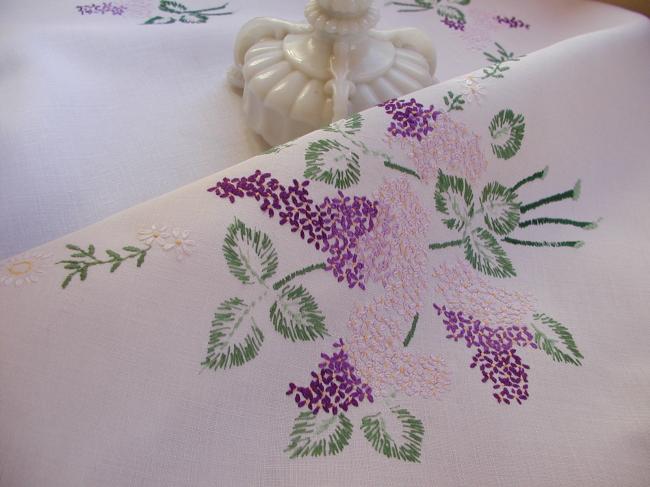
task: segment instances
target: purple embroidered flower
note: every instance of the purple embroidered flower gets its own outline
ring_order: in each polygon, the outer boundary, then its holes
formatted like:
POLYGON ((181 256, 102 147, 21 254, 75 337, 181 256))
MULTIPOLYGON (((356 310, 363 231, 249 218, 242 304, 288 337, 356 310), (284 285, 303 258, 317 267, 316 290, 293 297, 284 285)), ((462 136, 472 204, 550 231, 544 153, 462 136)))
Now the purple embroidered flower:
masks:
POLYGON ((480 320, 475 320, 471 315, 466 317, 462 311, 458 312, 447 310, 445 306, 433 305, 438 315, 443 315, 443 321, 448 332, 447 338, 456 341, 464 339, 467 347, 476 350, 469 368, 474 368, 478 366, 482 374, 482 382, 492 381, 493 397, 500 403, 510 404, 514 399, 520 404, 529 397, 527 372, 529 366, 524 364, 515 347, 522 347, 529 346, 534 349, 537 347, 529 330, 524 326, 493 327, 482 325, 480 320))
POLYGON ((525 23, 513 16, 509 18, 499 15, 498 14, 495 18, 499 24, 505 24, 512 28, 522 28, 529 29, 530 25, 525 23))
POLYGON ((297 386, 293 382, 289 384, 289 389, 285 394, 294 396, 295 401, 299 408, 306 406, 315 416, 321 409, 327 413, 337 415, 339 410, 347 411, 350 406, 358 407, 360 402, 367 398, 371 404, 374 400, 371 387, 365 383, 356 375, 354 367, 350 364, 343 340, 340 339, 332 345, 339 350, 330 355, 321 352, 321 357, 325 360, 318 365, 318 371, 311 371, 312 379, 308 387, 297 386))
POLYGON ((463 20, 455 20, 451 19, 448 17, 444 17, 441 21, 442 23, 451 29, 464 31, 466 22, 463 20))
POLYGON ((392 116, 392 120, 387 130, 391 135, 395 136, 399 135, 403 137, 416 138, 419 140, 433 130, 431 123, 435 121, 437 117, 441 112, 435 111, 432 104, 426 109, 423 104, 419 103, 413 98, 408 101, 400 100, 393 98, 379 105, 384 108, 385 112, 392 116))
POLYGON ((337 197, 332 198, 326 197, 321 204, 314 204, 307 189, 310 182, 306 180, 301 183, 294 179, 290 186, 284 186, 269 173, 263 173, 259 170, 247 177, 235 178, 225 178, 207 190, 222 198, 228 198, 232 204, 236 198, 252 197, 261 202, 260 209, 271 217, 278 215, 281 225, 289 224, 292 232, 299 233, 301 238, 314 245, 316 249, 328 254, 326 269, 332 272, 339 282, 346 280, 350 288, 357 286, 365 290, 363 270, 363 263, 359 261, 357 254, 357 245, 360 237, 373 229, 376 216, 378 212, 376 203, 363 196, 345 196, 340 190, 337 197))

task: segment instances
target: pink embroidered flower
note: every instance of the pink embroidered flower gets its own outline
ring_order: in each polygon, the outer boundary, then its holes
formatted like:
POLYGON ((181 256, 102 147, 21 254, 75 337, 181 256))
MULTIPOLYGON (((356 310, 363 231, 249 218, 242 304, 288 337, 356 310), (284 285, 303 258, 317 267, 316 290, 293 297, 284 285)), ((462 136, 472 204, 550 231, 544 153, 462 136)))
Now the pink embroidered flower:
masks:
POLYGON ((423 298, 427 292, 426 265, 427 259, 424 240, 429 223, 429 219, 417 196, 412 192, 408 181, 401 179, 393 181, 385 181, 373 197, 377 201, 378 213, 374 230, 359 239, 359 260, 364 263, 366 278, 381 284, 385 291, 383 295, 374 298, 367 305, 356 308, 350 316, 349 325, 351 332, 349 352, 352 359, 360 373, 377 392, 384 394, 402 392, 412 396, 431 397, 440 393, 448 384, 448 375, 443 362, 435 356, 414 354, 405 350, 403 340, 414 318, 422 309, 423 298))
POLYGON ((154 243, 162 247, 164 246, 167 240, 170 236, 166 226, 158 225, 154 224, 148 228, 144 228, 138 231, 137 239, 149 245, 153 245, 154 243))
POLYGON ((480 320, 483 324, 489 326, 508 325, 525 326, 534 310, 534 302, 532 296, 523 292, 509 291, 493 286, 479 274, 465 261, 459 261, 454 265, 443 264, 435 268, 433 274, 436 294, 445 298, 441 300, 451 309, 464 310, 480 320))
POLYGON ((176 255, 177 260, 181 261, 192 253, 195 244, 194 240, 189 239, 190 231, 183 231, 177 228, 173 229, 169 238, 163 245, 163 249, 167 251, 174 250, 176 255))
POLYGON ((33 253, 31 254, 25 254, 17 256, 0 263, 0 283, 6 286, 13 286, 18 287, 27 284, 37 283, 44 273, 45 269, 51 265, 51 254, 33 253))
POLYGON ((439 114, 435 120, 430 122, 431 130, 420 140, 388 134, 385 139, 390 148, 394 146, 406 153, 424 182, 429 183, 436 180, 439 169, 461 176, 473 182, 478 180, 487 167, 487 161, 480 147, 480 137, 469 130, 464 124, 455 121, 447 114, 439 114))

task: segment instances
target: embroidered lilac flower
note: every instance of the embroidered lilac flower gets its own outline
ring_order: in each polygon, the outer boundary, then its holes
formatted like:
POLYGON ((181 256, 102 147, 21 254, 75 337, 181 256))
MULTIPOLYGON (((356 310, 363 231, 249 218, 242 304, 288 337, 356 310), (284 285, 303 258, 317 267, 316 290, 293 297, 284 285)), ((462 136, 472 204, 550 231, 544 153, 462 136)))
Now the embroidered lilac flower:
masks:
POLYGON ((379 105, 384 108, 385 112, 392 116, 392 120, 387 130, 390 135, 412 138, 421 139, 433 130, 432 124, 441 112, 435 110, 432 104, 426 109, 423 104, 419 103, 413 98, 407 101, 393 98, 379 105))
POLYGON ((324 361, 318 365, 318 371, 311 371, 312 379, 308 387, 297 386, 292 381, 286 394, 294 396, 295 401, 299 408, 306 406, 315 416, 320 410, 337 416, 339 410, 347 411, 352 406, 357 407, 366 398, 371 404, 374 400, 371 387, 355 374, 355 368, 350 364, 343 340, 340 339, 332 345, 336 350, 330 355, 322 353, 321 357, 324 361))
POLYGON ((515 17, 506 17, 499 15, 493 18, 500 24, 504 24, 509 26, 511 28, 522 28, 529 29, 530 25, 520 20, 515 17))
POLYGON ((487 167, 487 161, 480 147, 480 137, 472 132, 467 126, 454 120, 447 114, 439 114, 430 121, 426 135, 417 139, 394 134, 390 130, 385 140, 389 147, 397 146, 401 151, 405 152, 416 168, 419 175, 424 182, 429 183, 436 180, 439 168, 473 181, 478 180, 487 167))
POLYGON ((363 196, 346 196, 340 190, 337 197, 326 197, 321 204, 314 204, 307 189, 310 181, 306 180, 301 183, 294 179, 290 186, 284 186, 269 173, 263 173, 259 170, 247 177, 235 178, 225 178, 207 190, 222 198, 227 198, 233 204, 236 198, 252 197, 261 203, 260 209, 271 217, 278 216, 282 225, 288 224, 293 232, 298 233, 318 250, 328 254, 326 269, 332 272, 339 282, 346 280, 350 288, 357 286, 365 290, 363 267, 363 263, 359 261, 357 254, 358 239, 366 233, 372 231, 377 213, 376 203, 363 196))
POLYGON ((442 23, 451 29, 464 31, 466 22, 463 20, 455 20, 448 17, 444 17, 441 21, 442 23))
POLYGON ((456 312, 434 304, 437 314, 441 316, 448 332, 447 338, 455 341, 464 340, 467 347, 476 350, 469 368, 474 368, 478 367, 482 374, 482 382, 486 383, 491 381, 493 389, 493 397, 500 403, 510 404, 513 400, 520 404, 529 397, 527 372, 529 366, 524 364, 515 347, 526 347, 537 348, 532 335, 526 326, 491 327, 482 324, 480 320, 475 319, 470 315, 466 317, 462 311, 456 312))

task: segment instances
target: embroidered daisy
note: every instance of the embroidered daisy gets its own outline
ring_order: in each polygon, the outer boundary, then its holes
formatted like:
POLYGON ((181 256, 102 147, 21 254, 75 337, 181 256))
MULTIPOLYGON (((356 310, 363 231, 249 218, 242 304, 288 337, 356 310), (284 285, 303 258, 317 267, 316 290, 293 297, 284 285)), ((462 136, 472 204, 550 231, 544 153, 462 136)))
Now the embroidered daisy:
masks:
POLYGON ((8 286, 12 285, 16 286, 20 286, 24 284, 37 283, 45 268, 51 264, 51 254, 24 254, 13 258, 1 264, 0 273, 0 281, 3 285, 8 286))
POLYGON ((138 232, 138 240, 142 241, 149 245, 153 245, 155 243, 164 248, 166 241, 170 236, 166 226, 162 226, 153 224, 150 228, 143 229, 138 232))
POLYGON ((480 105, 481 97, 485 95, 484 89, 480 82, 480 78, 478 76, 470 74, 470 75, 465 76, 462 83, 465 89, 463 93, 465 96, 468 102, 477 101, 480 105))
POLYGON ((186 230, 182 231, 176 227, 171 233, 171 237, 163 245, 163 249, 167 251, 175 249, 177 259, 180 261, 191 254, 195 245, 194 240, 188 239, 190 232, 186 230))

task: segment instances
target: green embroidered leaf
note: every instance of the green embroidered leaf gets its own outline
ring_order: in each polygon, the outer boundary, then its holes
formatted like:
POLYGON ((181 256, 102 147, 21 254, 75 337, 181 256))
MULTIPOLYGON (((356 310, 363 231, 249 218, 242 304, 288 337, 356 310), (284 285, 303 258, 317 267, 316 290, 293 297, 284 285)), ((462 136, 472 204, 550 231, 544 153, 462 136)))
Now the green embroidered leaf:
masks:
POLYGON ((322 130, 332 132, 337 132, 342 131, 348 135, 354 135, 362 128, 363 118, 360 113, 356 113, 351 116, 347 118, 333 123, 329 125, 322 130))
POLYGON ((361 428, 365 437, 375 450, 389 458, 395 458, 406 461, 420 463, 421 446, 424 433, 424 428, 422 422, 410 414, 408 410, 394 406, 390 411, 396 418, 398 424, 401 428, 400 437, 401 442, 399 445, 390 433, 387 426, 387 419, 380 413, 362 418, 361 428))
POLYGON ((286 338, 292 341, 301 340, 306 341, 324 337, 329 334, 325 325, 325 318, 311 294, 302 286, 287 285, 282 290, 280 295, 270 308, 270 318, 276 331, 286 338))
POLYGON ((114 262, 110 268, 110 272, 112 273, 116 270, 118 269, 122 262, 123 261, 116 261, 115 264, 114 262))
POLYGON ((146 25, 167 24, 171 24, 176 22, 175 18, 171 17, 154 16, 143 23, 146 25))
POLYGON ((180 16, 178 20, 182 23, 196 24, 200 23, 204 23, 208 21, 208 17, 200 13, 194 12, 189 12, 180 16))
POLYGON ((461 21, 465 22, 465 16, 463 12, 457 8, 452 6, 447 6, 441 5, 437 7, 437 14, 440 16, 449 18, 453 20, 461 21))
POLYGON ((439 170, 435 193, 435 200, 436 210, 449 217, 442 220, 448 228, 459 231, 467 226, 474 214, 473 193, 470 184, 464 179, 460 177, 446 175, 439 170))
POLYGON ((483 189, 480 200, 481 206, 484 213, 484 220, 487 227, 498 235, 504 236, 513 231, 519 223, 520 215, 520 204, 517 200, 517 193, 497 182, 490 182, 483 189))
POLYGON ((479 227, 473 230, 466 236, 464 241, 465 253, 466 258, 474 268, 491 276, 500 278, 511 277, 517 275, 511 262, 503 249, 492 234, 487 230, 479 227))
POLYGON ((515 115, 513 111, 509 109, 504 109, 494 116, 489 127, 490 135, 495 142, 491 144, 492 152, 499 158, 507 160, 515 155, 520 148, 524 137, 525 124, 523 115, 519 114, 515 115))
POLYGON ((533 318, 541 326, 548 328, 559 339, 565 350, 558 346, 557 340, 550 337, 534 324, 531 325, 535 332, 534 336, 535 344, 555 361, 572 364, 578 366, 582 365, 580 360, 584 358, 578 349, 573 337, 566 327, 543 313, 534 313, 533 318))
POLYGON ((321 181, 334 186, 339 189, 345 189, 359 182, 360 172, 359 157, 346 146, 335 140, 329 139, 322 139, 310 143, 307 148, 305 154, 306 170, 305 168, 304 177, 315 181, 321 181), (335 155, 330 154, 328 158, 330 162, 327 166, 323 159, 328 152, 334 152, 335 155))
POLYGON ((256 325, 252 316, 253 305, 249 305, 239 298, 232 298, 225 301, 219 306, 212 322, 206 358, 201 365, 210 369, 224 369, 243 365, 257 356, 264 340, 264 336, 261 330, 256 325))
POLYGON ((231 273, 244 284, 250 285, 256 282, 262 282, 275 274, 278 263, 278 257, 271 240, 267 235, 259 230, 254 230, 248 227, 240 220, 236 218, 230 226, 229 225, 222 249, 228 266, 231 273))
POLYGON ((161 0, 159 6, 159 10, 167 12, 180 14, 187 11, 187 7, 180 3, 174 1, 166 0, 161 0))
POLYGON ((284 149, 292 146, 294 144, 289 142, 277 145, 268 149, 267 151, 263 152, 263 154, 274 154, 278 153, 284 149))
POLYGON ((309 411, 304 411, 296 418, 290 437, 290 443, 284 451, 289 453, 290 458, 299 458, 307 456, 315 457, 339 454, 349 443, 353 429, 352 423, 344 414, 332 415, 315 415, 309 411))
POLYGON ((448 0, 449 3, 452 3, 465 6, 466 4, 467 6, 470 2, 470 0, 448 0))

